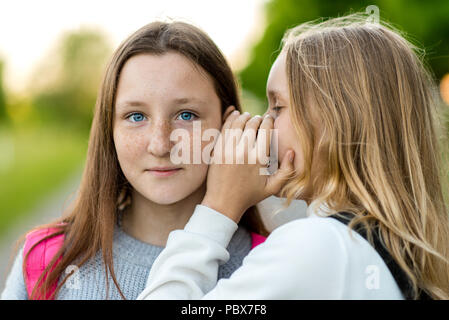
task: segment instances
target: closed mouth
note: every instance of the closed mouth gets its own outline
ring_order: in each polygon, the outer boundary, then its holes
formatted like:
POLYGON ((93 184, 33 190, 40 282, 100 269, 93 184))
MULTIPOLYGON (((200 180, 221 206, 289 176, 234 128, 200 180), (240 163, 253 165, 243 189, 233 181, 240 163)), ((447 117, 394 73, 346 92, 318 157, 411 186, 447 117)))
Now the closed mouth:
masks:
POLYGON ((163 172, 167 172, 179 170, 183 169, 181 168, 153 168, 151 169, 147 169, 147 171, 152 171, 163 172))

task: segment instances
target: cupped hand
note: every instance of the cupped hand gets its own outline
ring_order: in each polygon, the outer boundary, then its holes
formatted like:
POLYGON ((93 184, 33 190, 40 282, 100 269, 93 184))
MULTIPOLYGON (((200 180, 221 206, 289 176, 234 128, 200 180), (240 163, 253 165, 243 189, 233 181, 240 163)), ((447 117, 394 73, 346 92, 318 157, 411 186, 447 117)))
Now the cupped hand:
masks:
POLYGON ((241 114, 231 106, 225 111, 225 122, 211 155, 211 163, 208 170, 206 195, 201 203, 223 214, 238 223, 246 210, 269 196, 277 194, 294 171, 293 165, 294 151, 290 150, 286 153, 279 168, 274 174, 268 175, 262 173, 266 170, 270 153, 271 133, 273 126, 273 118, 268 115, 264 117, 258 116, 253 117, 248 113, 241 114))

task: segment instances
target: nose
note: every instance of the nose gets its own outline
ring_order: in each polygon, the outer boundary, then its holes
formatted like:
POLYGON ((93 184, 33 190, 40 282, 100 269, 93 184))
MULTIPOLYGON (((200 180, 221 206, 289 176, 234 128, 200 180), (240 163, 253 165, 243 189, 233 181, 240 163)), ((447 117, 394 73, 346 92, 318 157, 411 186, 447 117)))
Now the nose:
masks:
POLYGON ((164 119, 155 119, 150 127, 149 137, 149 141, 147 151, 157 157, 166 157, 170 155, 171 144, 170 137, 171 130, 171 126, 169 121, 164 119))

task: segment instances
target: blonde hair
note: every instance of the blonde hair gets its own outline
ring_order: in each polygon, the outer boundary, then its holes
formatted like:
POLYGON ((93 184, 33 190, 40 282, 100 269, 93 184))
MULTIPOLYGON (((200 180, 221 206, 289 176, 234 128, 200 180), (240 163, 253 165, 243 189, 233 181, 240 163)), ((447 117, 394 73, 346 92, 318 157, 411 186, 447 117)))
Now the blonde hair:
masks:
POLYGON ((444 181, 448 173, 443 170, 442 151, 443 131, 437 132, 438 101, 432 77, 422 62, 423 52, 409 42, 397 31, 383 22, 379 24, 368 23, 366 15, 357 13, 343 17, 320 22, 305 23, 290 30, 284 35, 282 51, 286 53, 287 74, 291 100, 290 115, 304 153, 304 172, 296 174, 285 186, 281 192, 288 204, 309 186, 312 190, 313 208, 326 204, 329 214, 346 211, 356 215, 349 227, 361 223, 368 228, 370 242, 374 226, 378 226, 379 234, 387 250, 411 280, 414 298, 418 298, 421 289, 435 299, 449 299, 449 266, 448 262, 449 228, 444 181), (310 174, 318 159, 323 159, 315 175, 310 174), (314 127, 318 120, 320 128, 314 127))

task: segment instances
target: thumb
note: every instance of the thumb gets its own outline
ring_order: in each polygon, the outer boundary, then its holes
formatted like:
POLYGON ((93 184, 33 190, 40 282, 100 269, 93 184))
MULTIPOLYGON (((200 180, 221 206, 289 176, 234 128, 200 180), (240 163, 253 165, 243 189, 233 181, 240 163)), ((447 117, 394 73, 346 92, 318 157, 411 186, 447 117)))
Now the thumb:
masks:
POLYGON ((280 168, 273 175, 268 178, 267 186, 266 187, 267 191, 271 194, 277 194, 281 189, 288 179, 293 175, 294 171, 294 167, 293 162, 295 154, 293 150, 289 150, 284 156, 281 163, 280 168))

